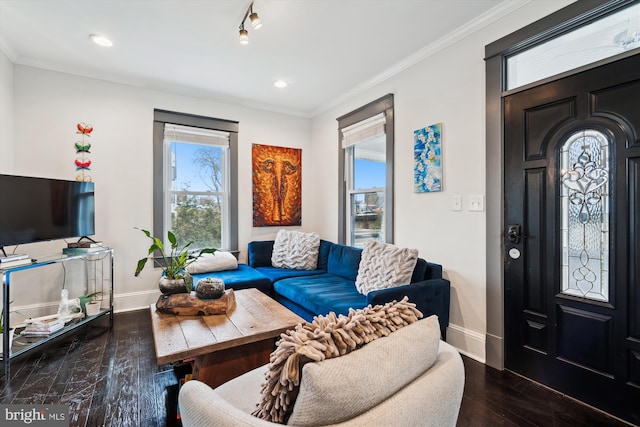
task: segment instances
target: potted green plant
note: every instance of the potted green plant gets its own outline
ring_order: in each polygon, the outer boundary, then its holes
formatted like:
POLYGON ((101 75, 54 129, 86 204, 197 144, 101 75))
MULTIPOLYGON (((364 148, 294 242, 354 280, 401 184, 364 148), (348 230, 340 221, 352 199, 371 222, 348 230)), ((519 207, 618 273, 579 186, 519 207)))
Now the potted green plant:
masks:
POLYGON ((98 291, 99 292, 95 292, 82 296, 79 297, 80 306, 82 310, 85 314, 87 313, 86 308, 86 304, 91 302, 95 300, 98 296, 102 295, 102 292, 98 291))
POLYGON ((186 270, 186 267, 193 262, 203 254, 208 253, 213 254, 217 249, 209 248, 201 249, 195 257, 190 257, 188 249, 193 242, 189 242, 183 246, 179 245, 175 236, 171 231, 167 232, 168 239, 171 245, 171 250, 167 253, 163 240, 155 237, 147 230, 137 228, 153 241, 148 251, 148 256, 138 261, 135 276, 137 277, 143 269, 149 258, 157 251, 161 256, 162 263, 157 258, 153 258, 155 263, 163 269, 163 274, 159 282, 160 291, 164 294, 168 294, 188 292, 192 291, 193 280, 186 270))

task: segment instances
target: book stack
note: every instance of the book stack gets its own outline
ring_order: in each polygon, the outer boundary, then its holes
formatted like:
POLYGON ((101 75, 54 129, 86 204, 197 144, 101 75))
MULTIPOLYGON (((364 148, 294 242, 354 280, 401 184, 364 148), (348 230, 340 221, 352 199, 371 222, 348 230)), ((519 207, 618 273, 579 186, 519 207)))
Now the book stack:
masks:
POLYGON ((23 265, 31 264, 32 262, 31 258, 26 254, 15 254, 4 257, 0 257, 0 269, 7 269, 23 265))
POLYGON ((90 241, 83 241, 79 242, 72 242, 67 244, 68 249, 69 248, 91 248, 102 247, 102 242, 90 241))
POLYGON ((75 255, 88 253, 101 250, 104 247, 100 246, 96 246, 92 247, 73 247, 75 248, 67 247, 62 249, 63 254, 68 255, 75 255))
POLYGON ((53 333, 63 328, 65 324, 64 320, 57 318, 53 318, 33 322, 29 323, 21 334, 22 336, 31 337, 49 337, 53 333))

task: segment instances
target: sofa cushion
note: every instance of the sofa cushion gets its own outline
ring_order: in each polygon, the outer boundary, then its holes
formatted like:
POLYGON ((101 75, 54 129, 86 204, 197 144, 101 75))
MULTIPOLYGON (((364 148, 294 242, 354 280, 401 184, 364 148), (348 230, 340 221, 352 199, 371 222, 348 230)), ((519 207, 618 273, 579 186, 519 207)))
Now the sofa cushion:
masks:
POLYGON ((297 231, 281 230, 277 233, 271 258, 271 266, 283 268, 306 270, 313 270, 317 268, 318 262, 318 254, 320 243, 320 239, 318 233, 306 233, 297 231))
POLYGON ((326 314, 332 311, 338 314, 348 314, 350 308, 364 308, 367 304, 367 298, 356 290, 352 280, 347 279, 328 273, 317 275, 285 279, 276 281, 273 286, 275 293, 299 305, 316 314, 326 314))
POLYGON ((327 273, 323 270, 310 270, 288 269, 273 267, 270 266, 266 267, 257 267, 256 270, 269 278, 273 282, 284 279, 294 277, 299 277, 308 276, 327 273))
POLYGON ((327 265, 327 272, 352 281, 355 281, 357 275, 361 257, 362 249, 338 244, 334 244, 330 247, 327 265))
POLYGON ((195 274, 220 271, 231 270, 237 269, 238 263, 234 255, 229 252, 223 251, 217 251, 213 254, 207 253, 203 254, 185 268, 189 274, 195 274))
POLYGON ((327 271, 328 267, 328 263, 329 255, 331 247, 335 245, 334 243, 321 239, 320 244, 318 258, 318 263, 317 267, 318 269, 327 271))
POLYGON ((358 350, 341 357, 324 360, 316 363, 307 363, 303 368, 299 392, 291 415, 288 421, 289 425, 310 426, 325 425, 343 422, 356 416, 381 403, 413 381, 430 368, 436 361, 438 352, 440 335, 439 324, 436 316, 431 316, 397 330, 388 336, 373 341, 358 350))
POLYGON ((364 247, 355 283, 358 291, 365 295, 371 291, 409 284, 418 258, 418 250, 414 249, 402 248, 389 244, 377 241, 369 240, 364 247))
MULTIPOLYGON (((250 414, 254 411, 261 397, 260 390, 260 385, 264 380, 264 375, 266 370, 266 366, 262 365, 231 380, 226 382, 215 388, 215 391, 224 399, 232 403, 238 409, 245 413, 250 414)), ((209 423, 214 424, 213 420, 208 420, 209 423)), ((210 405, 209 401, 206 405, 210 405)))
POLYGON ((271 241, 255 241, 249 242, 248 247, 248 264, 252 267, 256 267, 271 266, 271 257, 273 249, 274 241, 270 240, 271 241))
POLYGON ((410 283, 414 283, 422 281, 426 279, 425 277, 427 270, 427 262, 421 258, 417 258, 417 262, 412 274, 410 283))
POLYGON ((251 288, 255 288, 268 294, 271 290, 271 280, 260 272, 245 264, 238 264, 238 268, 234 270, 196 274, 192 275, 195 286, 199 280, 207 277, 216 278, 223 280, 227 289, 232 288, 236 290, 251 288))

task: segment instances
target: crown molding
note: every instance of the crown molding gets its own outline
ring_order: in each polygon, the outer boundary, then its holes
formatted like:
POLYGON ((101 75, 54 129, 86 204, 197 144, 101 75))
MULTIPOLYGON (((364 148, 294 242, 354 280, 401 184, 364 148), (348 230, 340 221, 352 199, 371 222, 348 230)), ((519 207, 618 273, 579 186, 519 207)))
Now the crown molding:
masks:
POLYGON ((104 72, 93 69, 82 69, 21 56, 17 55, 14 49, 4 38, 0 36, 0 50, 15 64, 88 78, 137 87, 156 90, 176 95, 187 96, 253 109, 288 115, 302 118, 311 119, 340 105, 357 95, 368 90, 432 56, 531 2, 533 0, 506 0, 483 14, 441 38, 428 45, 377 75, 369 79, 328 103, 314 109, 296 109, 283 107, 265 103, 258 103, 249 99, 240 98, 205 90, 153 80, 104 72))
POLYGON ((311 113, 309 117, 315 117, 343 103, 349 99, 395 76, 407 69, 430 57, 487 26, 531 2, 533 0, 507 0, 450 33, 428 45, 377 75, 357 86, 345 94, 311 113))
POLYGON ((6 40, 6 38, 0 35, 0 52, 1 52, 6 55, 11 62, 15 64, 16 62, 16 55, 17 57, 15 50, 11 44, 6 40))
POLYGON ((94 69, 75 67, 29 58, 22 57, 12 61, 14 64, 31 68, 76 76, 84 78, 129 86, 144 89, 157 91, 179 96, 184 96, 251 109, 304 118, 311 118, 307 111, 287 108, 266 103, 259 103, 254 100, 222 94, 214 91, 155 80, 106 72, 94 69))

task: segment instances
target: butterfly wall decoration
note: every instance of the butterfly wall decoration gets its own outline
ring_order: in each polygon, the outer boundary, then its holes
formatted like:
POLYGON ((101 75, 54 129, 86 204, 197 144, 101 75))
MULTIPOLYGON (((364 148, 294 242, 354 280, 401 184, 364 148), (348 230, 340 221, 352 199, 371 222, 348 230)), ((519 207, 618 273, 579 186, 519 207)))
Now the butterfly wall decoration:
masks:
POLYGON ((91 144, 84 139, 89 138, 93 129, 92 125, 81 122, 76 125, 77 131, 75 133, 81 135, 81 141, 76 141, 74 145, 76 150, 76 158, 74 162, 76 167, 76 171, 80 171, 76 177, 76 181, 83 181, 88 182, 92 181, 92 177, 85 172, 90 170, 91 162, 86 155, 90 153, 91 144))

